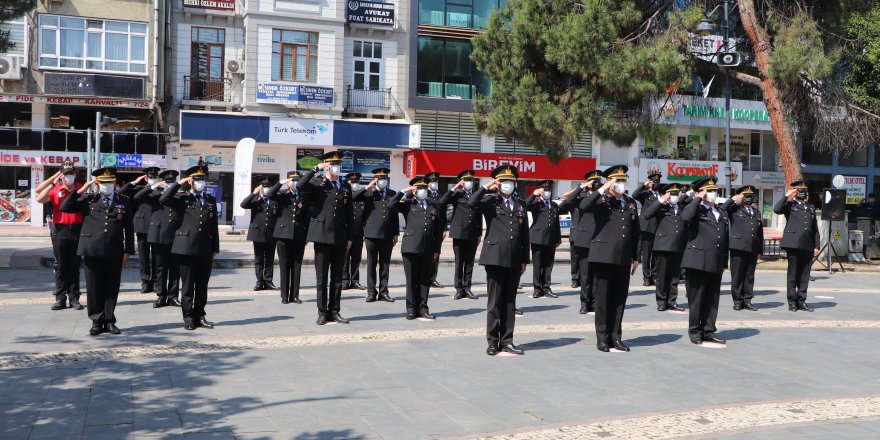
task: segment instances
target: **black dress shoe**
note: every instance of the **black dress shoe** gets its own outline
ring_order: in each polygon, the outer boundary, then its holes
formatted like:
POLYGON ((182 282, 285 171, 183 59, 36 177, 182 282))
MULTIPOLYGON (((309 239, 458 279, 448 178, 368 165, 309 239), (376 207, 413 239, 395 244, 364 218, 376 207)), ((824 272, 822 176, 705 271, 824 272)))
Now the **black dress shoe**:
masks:
POLYGON ((658 304, 657 311, 663 312, 667 310, 667 306, 665 305, 659 305, 658 304))
POLYGON ((102 324, 94 323, 91 327, 88 333, 92 336, 96 336, 104 332, 105 330, 102 324))
POLYGON ((80 303, 78 294, 71 294, 73 295, 68 295, 69 297, 69 304, 72 309, 77 310, 83 310, 84 308, 82 304, 80 303))
POLYGON ((606 352, 610 352, 610 349, 608 344, 604 342, 600 342, 598 343, 597 344, 597 348, 599 351, 606 352))
POLYGON ((588 312, 596 312, 596 304, 594 303, 590 303, 588 306, 588 312))
POLYGON ((644 280, 643 282, 643 286, 651 286, 651 282, 648 280, 644 280))
POLYGON ((682 312, 686 310, 676 304, 672 304, 667 306, 667 310, 671 311, 682 312))
POLYGON ((214 327, 214 323, 210 322, 203 317, 199 320, 199 327, 204 327, 208 329, 213 329, 214 327))
POLYGON ((809 312, 813 312, 814 310, 815 309, 811 307, 804 303, 801 303, 797 305, 797 310, 800 310, 809 312))
POLYGON ((733 310, 737 311, 741 311, 743 308, 742 304, 734 304, 733 306, 733 310))
POLYGON ((337 312, 331 314, 331 317, 332 321, 342 324, 348 324, 349 320, 343 317, 337 312))
POLYGON ((258 282, 255 285, 253 290, 255 291, 259 291, 263 290, 263 286, 262 283, 258 282))
POLYGON ((104 327, 106 327, 106 331, 110 333, 110 334, 117 335, 121 334, 121 330, 113 323, 109 323, 104 327))
POLYGON ((750 303, 752 302, 745 302, 743 305, 743 309, 752 311, 756 311, 759 309, 750 303))
POLYGON ((407 313, 406 318, 408 320, 415 320, 417 316, 413 313, 407 313))
POLYGON ((521 355, 524 354, 524 350, 517 348, 514 344, 510 343, 500 349, 504 352, 509 353, 517 355, 521 355))
POLYGON ((271 282, 267 282, 263 284, 263 289, 266 290, 278 290, 280 289, 271 282))
POLYGON ((572 280, 571 287, 574 288, 579 288, 580 286, 580 285, 579 281, 575 280, 573 282, 572 280))
POLYGON ((794 312, 796 312, 798 309, 797 305, 793 304, 789 304, 789 308, 788 306, 789 311, 794 312))
POLYGON ((428 312, 426 312, 421 314, 421 317, 426 319, 435 320, 436 318, 436 317, 428 312))
POLYGON ((366 288, 358 282, 355 282, 351 284, 351 288, 354 289, 361 290, 365 290, 366 288))
POLYGON ((457 291, 453 297, 454 300, 459 300, 464 298, 464 295, 462 291, 457 291))
POLYGON ((181 303, 179 301, 176 297, 166 297, 166 304, 170 306, 177 307, 181 307, 181 303))
POLYGON ((376 300, 376 295, 370 294, 369 296, 368 294, 365 300, 368 303, 375 302, 376 300))
POLYGON ((167 305, 165 297, 161 296, 156 299, 156 300, 153 304, 153 308, 161 308, 166 306, 167 305))
POLYGON ((494 356, 498 353, 498 349, 496 346, 492 345, 491 345, 487 347, 486 353, 487 355, 494 356))
POLYGON ((198 327, 195 323, 191 322, 186 322, 184 328, 189 331, 194 331, 198 327))
POLYGON ((582 302, 579 310, 579 314, 587 314, 588 312, 588 304, 582 302))
POLYGON ((295 296, 291 297, 290 301, 297 304, 302 304, 302 300, 300 300, 298 296, 295 296))
POLYGON ((524 314, 523 311, 517 308, 515 308, 514 311, 515 315, 522 315, 524 314))
POLYGON ((532 295, 533 298, 540 298, 542 296, 542 292, 538 291, 534 291, 532 295))
POLYGON ((67 303, 66 296, 61 295, 57 297, 55 302, 51 308, 51 310, 55 311, 60 310, 67 308, 67 303))
POLYGON ((436 281, 432 281, 431 287, 436 288, 444 288, 445 286, 441 284, 435 280, 436 281))
POLYGON ((629 352, 630 348, 622 343, 622 341, 614 341, 612 345, 613 348, 620 351, 629 352))
POLYGON ((708 342, 710 342, 723 345, 726 344, 726 341, 721 339, 714 335, 706 337, 705 338, 704 336, 703 341, 708 342))
POLYGON ((387 294, 380 294, 378 299, 381 301, 388 302, 395 302, 395 299, 391 297, 387 294))
POLYGON ((152 292, 152 288, 148 285, 150 284, 143 283, 141 288, 140 293, 148 293, 152 292))
POLYGON ((693 344, 698 345, 702 345, 702 339, 691 338, 690 340, 693 344))
POLYGON ((282 304, 289 304, 289 302, 290 302, 288 298, 282 298, 281 300, 282 304))
POLYGON ((478 299, 477 295, 475 295, 470 289, 466 289, 464 293, 465 298, 471 299, 475 300, 478 299))
POLYGON ((324 325, 328 322, 327 317, 325 314, 319 314, 318 319, 317 317, 316 324, 319 325, 324 325))
POLYGON ((554 293, 549 289, 548 288, 545 292, 544 290, 544 295, 550 298, 558 298, 558 295, 554 293))

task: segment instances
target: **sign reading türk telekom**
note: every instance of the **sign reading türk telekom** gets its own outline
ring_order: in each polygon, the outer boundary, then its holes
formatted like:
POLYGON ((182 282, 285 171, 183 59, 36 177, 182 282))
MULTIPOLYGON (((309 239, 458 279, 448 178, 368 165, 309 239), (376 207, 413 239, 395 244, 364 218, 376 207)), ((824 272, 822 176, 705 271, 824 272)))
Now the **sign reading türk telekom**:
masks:
POLYGON ((443 176, 455 176, 465 169, 473 169, 478 177, 489 177, 493 169, 501 165, 510 165, 516 167, 522 179, 582 180, 585 173, 596 168, 596 160, 592 158, 565 158, 558 163, 554 163, 544 156, 532 155, 443 152, 421 150, 406 152, 405 161, 405 171, 409 177, 426 174, 433 171, 439 173, 443 176))

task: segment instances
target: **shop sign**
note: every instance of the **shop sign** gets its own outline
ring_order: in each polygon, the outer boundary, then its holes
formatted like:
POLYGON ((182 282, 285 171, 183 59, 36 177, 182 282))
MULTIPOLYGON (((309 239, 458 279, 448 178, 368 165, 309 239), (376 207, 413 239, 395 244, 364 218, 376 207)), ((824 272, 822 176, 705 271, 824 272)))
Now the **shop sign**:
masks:
POLYGON ((333 145, 333 122, 320 120, 308 119, 276 118, 271 118, 269 124, 269 143, 293 145, 333 145))
POLYGON ((394 26, 394 19, 395 7, 393 3, 381 3, 353 0, 347 1, 347 21, 350 23, 358 23, 371 24, 383 26, 394 26))
POLYGON ((44 73, 44 90, 46 94, 59 95, 88 96, 101 96, 121 98, 144 99, 144 78, 110 75, 67 73, 44 73))
POLYGON ((489 177, 491 173, 498 165, 510 165, 516 167, 522 179, 582 180, 585 173, 596 168, 596 160, 592 158, 566 158, 557 163, 551 162, 546 156, 507 154, 497 154, 446 152, 417 150, 406 152, 405 161, 406 172, 409 177, 413 177, 435 171, 444 176, 455 176, 464 169, 473 169, 478 177, 489 177))
POLYGON ((235 11, 235 0, 183 0, 183 4, 185 8, 194 9, 207 9, 227 11, 235 11))
POLYGON ((743 185, 754 185, 758 187, 767 187, 786 186, 785 178, 783 172, 774 172, 762 171, 758 172, 754 171, 744 171, 743 176, 743 185))
MULTIPOLYGON (((662 122, 680 125, 716 127, 723 128, 727 122, 727 115, 724 100, 719 98, 707 98, 692 96, 673 95, 668 99, 661 99, 652 101, 650 108, 651 113, 660 116, 662 122)), ((763 102, 759 101, 739 100, 733 99, 730 104, 731 128, 738 129, 748 129, 771 130, 768 112, 763 102)))
MULTIPOLYGON (((682 112, 684 116, 696 118, 705 118, 726 119, 727 115, 724 107, 697 105, 688 105, 682 105, 682 112)), ((766 110, 752 109, 743 109, 731 108, 731 119, 735 120, 750 121, 769 122, 769 114, 766 110)))
MULTIPOLYGON (((668 160, 654 159, 643 159, 639 167, 638 182, 646 182, 648 174, 659 172, 662 176, 662 181, 669 182, 689 183, 705 177, 717 177, 720 185, 726 185, 725 172, 725 162, 717 161, 668 160)), ((731 185, 741 185, 743 181, 742 162, 731 162, 731 185)))
POLYGON ((304 172, 313 169, 314 167, 322 162, 322 157, 324 153, 323 149, 298 148, 296 153, 297 157, 296 162, 296 167, 297 171, 304 172))
POLYGON ((208 166, 210 171, 233 171, 233 158, 235 149, 231 148, 215 148, 199 149, 181 148, 180 153, 180 165, 181 169, 185 170, 193 166, 199 165, 200 163, 208 166))
POLYGON ((261 103, 291 105, 298 105, 321 106, 331 107, 333 105, 334 89, 330 87, 325 87, 295 84, 273 83, 258 83, 256 93, 256 102, 261 103))
POLYGON ((86 167, 86 156, 85 152, 60 152, 30 151, 0 150, 0 165, 10 166, 33 165, 47 165, 59 167, 66 161, 69 160, 77 167, 86 167))
POLYGON ((378 168, 391 168, 390 152, 386 151, 358 150, 343 150, 339 150, 343 157, 342 162, 342 172, 345 174, 356 172, 362 174, 362 177, 371 179, 373 175, 372 170, 378 168))
POLYGON ((411 149, 419 149, 421 146, 421 124, 414 124, 410 125, 409 134, 409 143, 408 147, 411 149))
POLYGON ((867 178, 863 176, 844 176, 844 184, 837 188, 846 190, 846 204, 858 204, 866 197, 867 191, 866 192, 867 184, 867 178))
POLYGON ((9 94, 0 94, 0 103, 31 103, 61 105, 89 106, 112 107, 120 107, 146 109, 150 109, 150 104, 148 101, 126 100, 107 98, 76 97, 66 96, 49 96, 31 95, 9 94))

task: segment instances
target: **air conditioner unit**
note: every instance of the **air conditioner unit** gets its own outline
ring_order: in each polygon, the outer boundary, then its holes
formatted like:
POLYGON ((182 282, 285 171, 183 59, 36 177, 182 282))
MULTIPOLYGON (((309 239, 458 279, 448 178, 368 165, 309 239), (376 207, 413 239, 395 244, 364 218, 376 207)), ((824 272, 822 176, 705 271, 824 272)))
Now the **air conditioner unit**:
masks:
POLYGON ((0 79, 16 80, 20 80, 23 78, 21 68, 20 60, 18 56, 13 55, 11 56, 0 56, 0 79))
POLYGON ((244 62, 237 60, 229 60, 226 64, 226 69, 228 73, 233 74, 244 74, 244 62))

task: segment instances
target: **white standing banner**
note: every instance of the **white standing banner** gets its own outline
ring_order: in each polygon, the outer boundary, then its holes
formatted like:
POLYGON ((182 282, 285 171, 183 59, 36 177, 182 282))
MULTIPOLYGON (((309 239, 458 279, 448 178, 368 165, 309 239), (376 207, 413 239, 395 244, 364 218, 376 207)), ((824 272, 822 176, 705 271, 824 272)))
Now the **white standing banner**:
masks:
POLYGON ((251 178, 254 152, 256 141, 252 138, 243 138, 238 143, 235 149, 233 192, 233 213, 235 226, 239 228, 247 228, 249 225, 249 219, 246 215, 246 210, 240 207, 240 202, 252 192, 251 185, 251 178))

